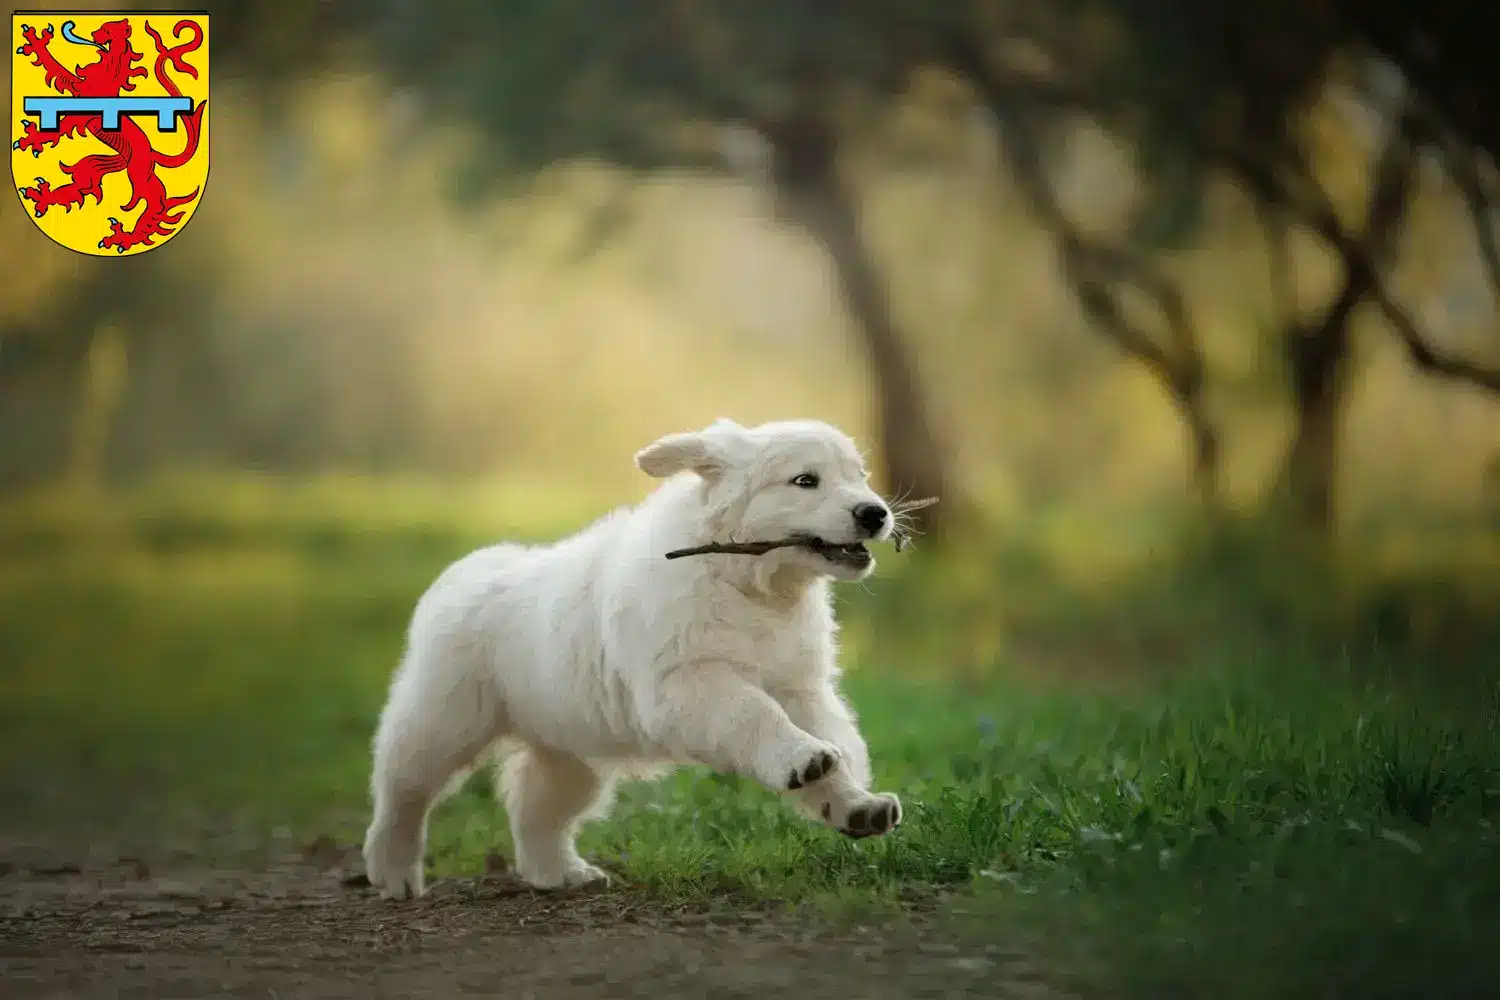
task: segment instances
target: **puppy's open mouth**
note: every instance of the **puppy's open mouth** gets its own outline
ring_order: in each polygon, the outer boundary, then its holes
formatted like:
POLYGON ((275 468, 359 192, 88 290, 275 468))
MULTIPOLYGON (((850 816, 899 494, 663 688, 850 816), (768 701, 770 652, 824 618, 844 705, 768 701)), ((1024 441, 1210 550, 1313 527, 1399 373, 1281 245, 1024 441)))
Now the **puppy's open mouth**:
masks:
POLYGON ((864 543, 834 544, 815 537, 810 537, 799 540, 801 547, 817 554, 826 560, 836 565, 857 569, 862 569, 871 563, 872 555, 864 543))

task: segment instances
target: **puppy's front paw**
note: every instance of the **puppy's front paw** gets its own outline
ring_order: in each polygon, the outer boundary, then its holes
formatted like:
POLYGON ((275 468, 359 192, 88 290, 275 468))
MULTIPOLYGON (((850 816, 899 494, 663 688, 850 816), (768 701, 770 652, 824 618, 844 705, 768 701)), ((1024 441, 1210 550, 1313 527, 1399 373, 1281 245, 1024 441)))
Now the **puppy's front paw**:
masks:
POLYGON ((837 748, 830 744, 826 744, 802 762, 791 769, 786 787, 790 790, 800 789, 829 775, 839 766, 841 756, 837 748))
POLYGON ((423 895, 425 889, 422 859, 408 862, 403 859, 408 852, 395 851, 381 838, 372 838, 364 853, 368 881, 385 899, 398 900, 414 899, 423 895))
POLYGON ((585 862, 569 870, 564 877, 564 885, 571 888, 594 886, 609 886, 613 881, 609 873, 594 865, 585 862))
MULTIPOLYGON (((838 828, 844 835, 855 839, 886 834, 899 826, 902 820, 902 809, 898 798, 893 793, 878 793, 851 808, 838 828)), ((825 814, 825 819, 831 819, 831 808, 825 814)))
POLYGON ((383 898, 397 900, 415 899, 423 895, 425 890, 424 879, 423 840, 419 833, 414 838, 410 831, 377 817, 368 829, 362 851, 368 882, 383 898))
POLYGON ((557 868, 535 868, 531 866, 518 866, 518 873, 527 884, 536 889, 549 890, 571 889, 594 886, 601 887, 608 886, 612 881, 610 875, 602 869, 581 859, 575 859, 557 868))
POLYGON ((532 889, 578 889, 584 886, 607 886, 610 882, 609 873, 596 865, 592 865, 575 855, 537 858, 527 855, 523 850, 516 855, 516 875, 532 889))

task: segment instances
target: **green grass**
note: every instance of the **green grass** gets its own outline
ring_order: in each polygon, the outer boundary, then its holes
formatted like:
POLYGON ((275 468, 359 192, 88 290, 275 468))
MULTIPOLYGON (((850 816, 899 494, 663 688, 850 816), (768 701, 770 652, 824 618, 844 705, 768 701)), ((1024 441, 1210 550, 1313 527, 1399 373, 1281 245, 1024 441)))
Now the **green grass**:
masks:
MULTIPOLYGON (((583 846, 641 897, 706 905, 796 905, 870 918, 938 900, 960 933, 1033 940, 1058 975, 1107 992, 1151 996, 1488 996, 1500 970, 1500 671, 1494 662, 1432 692, 1408 663, 1290 653, 1296 644, 1202 643, 1194 674, 1103 690, 1020 682, 1002 661, 958 681, 930 662, 920 672, 871 656, 892 628, 919 629, 881 604, 882 589, 903 593, 899 577, 848 602, 862 656, 847 680, 872 748, 879 785, 902 794, 909 818, 897 837, 853 843, 795 818, 761 788, 696 769, 625 789, 609 821, 588 828, 583 846)), ((278 828, 357 841, 363 829, 368 740, 412 602, 437 569, 471 540, 444 530, 255 535, 158 530, 44 546, 32 536, 0 562, 0 784, 7 825, 52 830, 106 827, 124 837, 228 828, 249 848, 278 828)), ((509 850, 504 821, 486 781, 475 778, 437 813, 430 844, 436 874, 477 873, 489 849, 509 850)))

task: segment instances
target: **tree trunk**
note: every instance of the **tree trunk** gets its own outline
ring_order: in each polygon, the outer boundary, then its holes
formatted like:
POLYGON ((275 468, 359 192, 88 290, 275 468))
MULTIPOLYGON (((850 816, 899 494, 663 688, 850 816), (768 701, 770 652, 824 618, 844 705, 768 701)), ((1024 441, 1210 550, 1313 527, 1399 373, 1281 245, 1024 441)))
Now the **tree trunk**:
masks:
POLYGON ((1220 436, 1206 403, 1203 355, 1187 313, 1185 302, 1172 285, 1146 270, 1141 263, 1118 252, 1086 247, 1070 222, 1059 212, 1049 193, 1033 200, 1063 244, 1064 272, 1082 308, 1100 330, 1157 379, 1180 413, 1190 439, 1190 486, 1206 511, 1213 512, 1220 508, 1220 436), (1158 346, 1151 336, 1130 323, 1110 287, 1110 280, 1128 279, 1131 269, 1137 285, 1157 300, 1172 336, 1173 350, 1158 346))
POLYGON ((1205 509, 1211 511, 1218 508, 1220 501, 1220 444, 1217 429, 1207 417, 1202 406, 1201 394, 1195 394, 1179 402, 1192 443, 1191 466, 1191 483, 1194 492, 1205 509))
POLYGON ((1207 511, 1220 509, 1220 436, 1205 399, 1205 367, 1203 351, 1185 299, 1173 282, 1126 245, 1112 245, 1089 236, 1065 213, 1044 163, 1036 116, 1014 101, 1005 83, 991 71, 983 51, 971 36, 955 35, 945 45, 947 64, 974 87, 998 128, 1000 149, 1015 183, 1039 223, 1057 240, 1063 273, 1081 307, 1099 331, 1143 367, 1159 382, 1181 414, 1190 438, 1190 486, 1207 511), (1160 312, 1165 336, 1158 337, 1131 321, 1116 289, 1120 284, 1132 287, 1150 299, 1160 312))
POLYGON ((1367 207, 1363 240, 1369 252, 1360 263, 1347 262, 1340 292, 1311 331, 1294 324, 1284 344, 1290 372, 1296 428, 1281 471, 1279 488, 1295 524, 1318 536, 1331 535, 1337 516, 1336 478, 1338 473, 1340 422, 1348 382, 1347 371, 1353 314, 1378 283, 1377 266, 1388 255, 1406 215, 1414 166, 1405 112, 1392 114, 1389 138, 1375 167, 1367 207))
POLYGON ((1339 426, 1346 385, 1346 358, 1349 340, 1349 320, 1362 292, 1349 284, 1316 330, 1290 336, 1287 346, 1295 424, 1295 431, 1283 465, 1281 487, 1289 512, 1298 526, 1324 537, 1333 531, 1336 508, 1336 480, 1339 464, 1339 426))
POLYGON ((913 515, 920 531, 935 536, 946 512, 956 507, 944 455, 929 418, 918 376, 893 317, 883 281, 861 235, 852 195, 837 173, 835 141, 827 124, 812 114, 761 125, 773 151, 772 170, 777 196, 784 212, 823 245, 834 266, 841 295, 864 342, 876 382, 876 413, 886 493, 899 497, 941 496, 945 503, 913 515))

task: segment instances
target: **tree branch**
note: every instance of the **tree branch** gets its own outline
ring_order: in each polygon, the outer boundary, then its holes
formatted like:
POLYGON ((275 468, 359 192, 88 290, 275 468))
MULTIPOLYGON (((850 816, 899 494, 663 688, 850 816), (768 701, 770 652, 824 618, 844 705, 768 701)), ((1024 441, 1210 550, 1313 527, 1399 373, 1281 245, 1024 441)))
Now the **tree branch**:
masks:
MULTIPOLYGON (((1302 170, 1293 170, 1268 162, 1263 151, 1249 147, 1234 137, 1216 134, 1201 123, 1191 107, 1158 108, 1181 123, 1180 136, 1197 148, 1200 156, 1228 171, 1262 206, 1282 213, 1321 238, 1341 259, 1347 272, 1368 276, 1368 297, 1378 308, 1416 367, 1429 373, 1500 392, 1500 369, 1466 359, 1439 354, 1420 325, 1390 290, 1371 248, 1347 230, 1331 202, 1302 170)), ((991 67, 971 38, 957 37, 948 40, 941 57, 948 68, 976 86, 987 105, 994 106, 996 94, 1038 108, 1084 115, 1114 130, 1125 131, 1137 112, 1117 98, 1101 95, 1068 81, 991 67)), ((1482 250, 1500 289, 1500 247, 1486 225, 1492 249, 1482 250)))
POLYGON ((1478 158, 1472 149, 1466 149, 1448 130, 1442 130, 1438 144, 1444 166, 1464 200, 1495 301, 1500 304, 1500 246, 1494 225, 1492 200, 1486 191, 1478 158))
POLYGON ((787 538, 773 541, 738 543, 733 542, 711 543, 673 550, 666 553, 665 558, 672 560, 684 557, 706 554, 724 554, 763 555, 779 548, 796 547, 808 547, 813 543, 808 538, 787 538))
POLYGON ((1219 436, 1203 402, 1204 358, 1184 297, 1176 285, 1139 255, 1119 245, 1089 238, 1064 210, 1048 178, 1034 122, 1039 106, 1054 111, 1062 104, 1083 104, 1082 95, 1049 85, 1011 87, 1008 78, 991 70, 975 44, 967 38, 950 39, 946 55, 950 67, 973 85, 1000 128, 1002 152, 1033 214, 1057 241, 1065 275, 1079 303, 1100 331, 1142 364, 1164 386, 1188 423, 1194 442, 1194 476, 1206 500, 1214 498, 1219 436), (1132 285, 1150 299, 1161 316, 1170 347, 1161 346, 1153 336, 1130 321, 1113 287, 1122 284, 1132 285))
POLYGON ((1268 277, 1272 309, 1279 327, 1286 328, 1296 323, 1298 314, 1297 288, 1290 244, 1288 220, 1282 210, 1259 199, 1252 199, 1254 211, 1264 235, 1268 260, 1268 277))
POLYGON ((1267 169, 1244 151, 1221 146, 1224 160, 1259 197, 1292 211, 1298 220, 1318 235, 1337 252, 1350 272, 1368 275, 1370 298, 1379 308, 1393 332, 1403 344, 1412 363, 1420 369, 1439 376, 1470 383, 1500 393, 1500 370, 1467 359, 1439 354, 1416 320, 1391 292, 1371 248, 1348 232, 1327 200, 1310 196, 1296 197, 1267 169))

